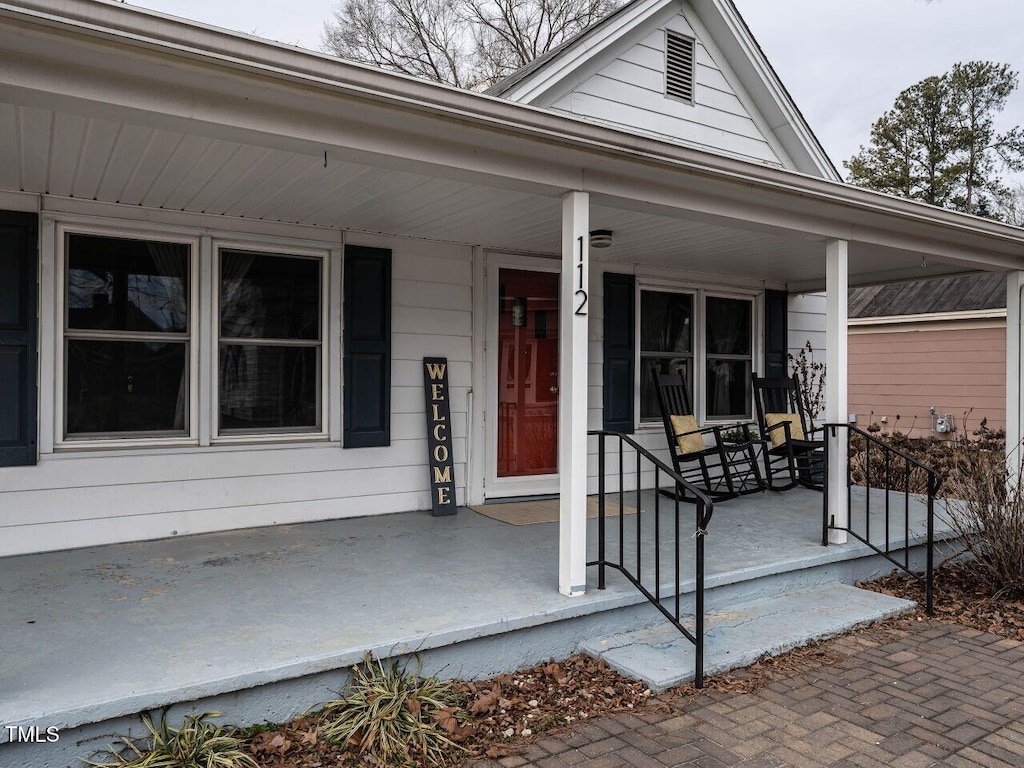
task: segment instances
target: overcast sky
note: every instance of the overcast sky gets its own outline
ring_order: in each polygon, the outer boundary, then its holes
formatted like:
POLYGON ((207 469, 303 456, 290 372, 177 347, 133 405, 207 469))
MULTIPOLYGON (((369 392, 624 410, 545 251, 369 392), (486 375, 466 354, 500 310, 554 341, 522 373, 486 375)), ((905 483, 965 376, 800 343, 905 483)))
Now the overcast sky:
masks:
MULTIPOLYGON (((1024 0, 847 0, 735 0, 758 42, 837 167, 868 141, 871 123, 892 105, 899 91, 928 76, 946 73, 956 61, 985 60, 1009 64, 1016 72, 1024 71, 1024 0)), ((319 51, 323 22, 330 17, 335 0, 128 0, 135 5, 319 51)), ((1014 93, 1000 122, 1003 129, 1024 123, 1024 87, 1014 93)))

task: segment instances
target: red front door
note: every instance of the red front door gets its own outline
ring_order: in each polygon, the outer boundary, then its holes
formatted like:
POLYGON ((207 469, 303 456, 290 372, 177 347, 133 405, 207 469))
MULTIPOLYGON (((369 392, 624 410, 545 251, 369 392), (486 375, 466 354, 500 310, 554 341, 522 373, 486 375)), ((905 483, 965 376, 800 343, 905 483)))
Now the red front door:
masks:
POLYGON ((508 269, 499 269, 498 356, 498 428, 497 477, 553 474, 557 472, 558 335, 558 274, 508 269))

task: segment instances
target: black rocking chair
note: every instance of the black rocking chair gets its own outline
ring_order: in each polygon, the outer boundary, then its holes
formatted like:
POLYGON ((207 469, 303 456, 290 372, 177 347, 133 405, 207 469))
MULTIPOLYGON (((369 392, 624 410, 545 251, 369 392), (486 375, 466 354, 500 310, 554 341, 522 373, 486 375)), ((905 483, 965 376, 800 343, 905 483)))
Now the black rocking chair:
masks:
MULTIPOLYGON (((686 385, 681 374, 662 374, 652 368, 651 375, 655 377, 655 387, 674 468, 682 478, 702 488, 712 499, 721 500, 765 490, 766 485, 761 476, 748 425, 698 427, 686 385), (743 437, 741 441, 726 441, 722 434, 723 429, 733 431, 738 429, 743 437), (706 445, 704 435, 713 436, 712 445, 706 445)), ((675 495, 666 489, 660 490, 667 495, 675 495)))
POLYGON ((813 439, 812 434, 822 432, 823 428, 810 429, 800 395, 798 378, 795 374, 790 378, 753 378, 758 423, 763 443, 762 449, 768 488, 780 491, 800 485, 817 490, 823 490, 824 470, 824 439, 813 439), (783 481, 779 484, 779 475, 783 481))

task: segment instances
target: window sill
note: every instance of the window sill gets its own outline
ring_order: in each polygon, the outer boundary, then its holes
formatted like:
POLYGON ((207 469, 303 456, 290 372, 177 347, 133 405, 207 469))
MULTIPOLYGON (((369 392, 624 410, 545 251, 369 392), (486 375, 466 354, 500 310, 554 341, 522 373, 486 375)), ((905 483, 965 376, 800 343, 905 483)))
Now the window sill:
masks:
POLYGON ((322 443, 329 440, 329 436, 325 433, 304 432, 302 433, 248 434, 233 434, 214 437, 211 441, 212 446, 243 446, 288 445, 303 443, 322 443))
POLYGON ((66 441, 55 446, 52 454, 42 454, 48 458, 63 459, 81 458, 86 455, 98 457, 114 457, 152 455, 156 454, 215 453, 219 452, 307 448, 340 448, 340 441, 331 441, 327 435, 315 434, 282 436, 240 436, 232 439, 220 438, 210 446, 201 446, 194 440, 114 440, 66 441))

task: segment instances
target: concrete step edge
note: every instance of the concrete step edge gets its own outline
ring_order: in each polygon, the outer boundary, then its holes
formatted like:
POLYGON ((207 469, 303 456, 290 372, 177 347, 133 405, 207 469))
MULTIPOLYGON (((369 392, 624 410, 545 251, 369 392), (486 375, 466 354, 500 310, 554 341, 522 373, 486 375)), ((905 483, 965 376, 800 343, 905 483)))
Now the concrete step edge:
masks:
MULTIPOLYGON (((705 675, 717 674, 752 664, 764 655, 775 655, 873 623, 907 613, 916 607, 913 602, 838 583, 830 583, 742 603, 707 614, 705 626, 705 675)), ((581 644, 581 650, 596 658, 602 659, 620 674, 644 681, 656 692, 693 680, 695 653, 693 644, 667 621, 650 627, 589 639, 581 644)), ((693 631, 691 616, 683 624, 693 631)))

